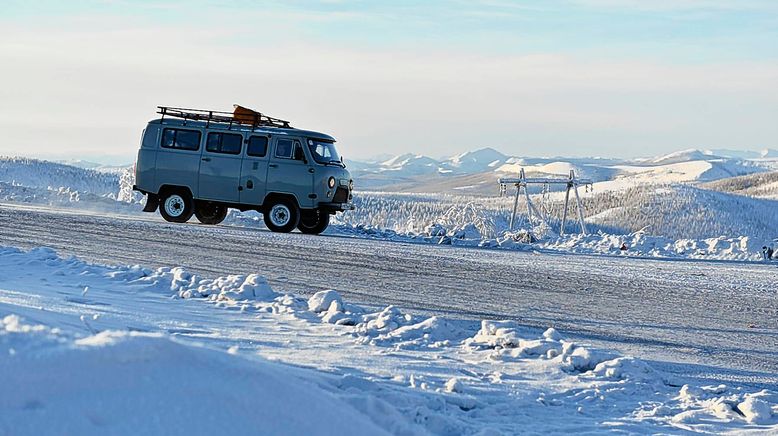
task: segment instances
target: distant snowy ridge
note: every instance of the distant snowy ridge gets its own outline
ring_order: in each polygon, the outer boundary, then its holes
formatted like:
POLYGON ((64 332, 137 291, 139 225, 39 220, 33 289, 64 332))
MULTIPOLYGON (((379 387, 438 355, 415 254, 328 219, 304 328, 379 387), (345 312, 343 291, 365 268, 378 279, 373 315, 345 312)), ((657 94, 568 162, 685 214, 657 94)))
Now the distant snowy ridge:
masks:
POLYGON ((709 152, 697 149, 689 149, 671 153, 651 159, 649 162, 655 164, 671 164, 685 162, 697 161, 720 160, 724 159, 724 157, 716 156, 713 152, 709 152))
POLYGON ((117 165, 108 165, 80 159, 74 160, 58 160, 53 162, 57 163, 73 166, 81 168, 94 170, 99 172, 114 173, 118 174, 122 172, 133 164, 117 165))
POLYGON ((482 148, 477 150, 465 152, 458 155, 454 156, 443 162, 443 166, 450 169, 470 173, 481 172, 498 167, 506 162, 510 158, 502 153, 491 148, 482 148))
POLYGON ((483 148, 476 150, 459 154, 443 160, 438 160, 423 155, 410 153, 398 155, 375 165, 362 162, 356 164, 356 170, 378 173, 387 172, 394 172, 399 177, 405 177, 428 174, 467 174, 487 171, 504 163, 509 157, 491 148, 483 148))
POLYGON ((761 173, 723 179, 699 185, 703 188, 742 195, 750 197, 763 198, 778 200, 778 171, 761 173))
POLYGON ((388 171, 389 172, 401 172, 405 175, 419 175, 439 172, 440 170, 438 162, 426 156, 410 154, 406 154, 397 156, 382 163, 378 170, 380 172, 388 171))
POLYGON ((686 182, 708 181, 778 169, 778 159, 768 158, 775 151, 767 150, 760 152, 734 152, 730 150, 719 150, 721 154, 716 151, 695 149, 683 150, 656 157, 631 159, 575 158, 556 157, 552 158, 511 157, 490 148, 483 148, 439 160, 417 154, 404 154, 379 163, 353 162, 351 166, 356 185, 369 189, 378 189, 405 192, 461 192, 482 194, 490 192, 487 186, 494 186, 498 177, 516 176, 522 168, 528 176, 553 177, 567 177, 572 169, 579 178, 585 178, 604 183, 601 189, 621 189, 638 184, 660 184, 686 182))

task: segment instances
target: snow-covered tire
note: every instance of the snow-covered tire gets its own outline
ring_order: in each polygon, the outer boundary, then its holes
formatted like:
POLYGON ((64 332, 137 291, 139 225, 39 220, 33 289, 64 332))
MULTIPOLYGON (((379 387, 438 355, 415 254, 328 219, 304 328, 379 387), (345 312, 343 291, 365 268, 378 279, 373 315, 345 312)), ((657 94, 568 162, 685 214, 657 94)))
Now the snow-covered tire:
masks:
POLYGON ((300 213, 299 209, 295 203, 287 199, 281 198, 282 199, 272 200, 263 213, 263 218, 266 226, 273 232, 287 233, 292 231, 298 224, 300 220, 300 213))
POLYGON ((195 203, 194 214, 199 221, 203 224, 210 225, 215 225, 221 223, 227 215, 228 209, 225 205, 218 203, 206 201, 196 201, 195 203))
POLYGON ((166 221, 178 223, 185 223, 190 219, 194 212, 194 202, 190 194, 184 190, 170 190, 161 195, 159 208, 160 214, 166 221))
POLYGON ((330 215, 327 213, 317 209, 315 210, 302 212, 300 221, 297 227, 302 233, 309 234, 320 234, 328 227, 330 215))

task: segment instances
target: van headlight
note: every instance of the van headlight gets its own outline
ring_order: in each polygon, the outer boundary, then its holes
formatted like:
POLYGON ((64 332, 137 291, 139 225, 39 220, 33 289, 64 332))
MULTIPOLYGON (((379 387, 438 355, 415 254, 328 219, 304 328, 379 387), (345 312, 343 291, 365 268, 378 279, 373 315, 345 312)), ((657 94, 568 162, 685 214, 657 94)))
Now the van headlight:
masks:
POLYGON ((328 186, 331 190, 332 189, 334 188, 336 183, 336 179, 334 177, 330 177, 328 180, 328 186))

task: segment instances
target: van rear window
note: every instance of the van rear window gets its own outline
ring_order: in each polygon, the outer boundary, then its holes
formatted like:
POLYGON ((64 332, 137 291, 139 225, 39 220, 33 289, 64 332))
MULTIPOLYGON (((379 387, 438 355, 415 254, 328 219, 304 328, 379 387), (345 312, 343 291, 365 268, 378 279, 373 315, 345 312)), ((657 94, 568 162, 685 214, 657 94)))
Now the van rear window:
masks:
POLYGON ((242 146, 242 136, 238 134, 218 133, 209 133, 206 148, 208 152, 231 154, 240 154, 242 146))
POLYGON ((249 141, 247 151, 247 155, 255 157, 264 157, 267 152, 268 142, 268 138, 263 136, 252 136, 249 141))
POLYGON ((166 148, 188 150, 195 151, 199 149, 200 139, 200 132, 198 131, 167 128, 163 131, 161 147, 166 148))

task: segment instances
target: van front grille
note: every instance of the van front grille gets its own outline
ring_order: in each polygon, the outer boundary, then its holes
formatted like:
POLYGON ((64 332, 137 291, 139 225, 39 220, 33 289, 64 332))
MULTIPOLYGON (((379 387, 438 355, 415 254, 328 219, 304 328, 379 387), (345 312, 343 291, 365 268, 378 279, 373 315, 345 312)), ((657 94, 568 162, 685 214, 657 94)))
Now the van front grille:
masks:
POLYGON ((348 189, 343 187, 338 187, 335 192, 334 196, 333 197, 333 202, 336 203, 346 203, 348 200, 348 189))

